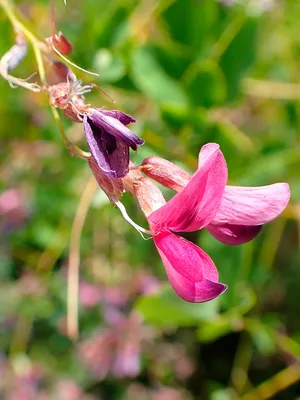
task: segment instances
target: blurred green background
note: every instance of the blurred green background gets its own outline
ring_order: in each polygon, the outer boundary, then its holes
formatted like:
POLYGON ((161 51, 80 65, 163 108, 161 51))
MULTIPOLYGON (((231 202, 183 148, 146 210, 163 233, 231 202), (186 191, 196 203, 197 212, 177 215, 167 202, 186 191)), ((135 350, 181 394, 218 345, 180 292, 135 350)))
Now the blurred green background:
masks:
MULTIPOLYGON (((167 283, 162 263, 151 241, 144 241, 111 205, 100 189, 86 207, 87 216, 81 235, 79 341, 73 342, 66 336, 67 294, 67 270, 71 236, 75 217, 84 213, 80 204, 82 193, 87 193, 91 173, 85 161, 68 155, 52 115, 46 95, 29 92, 21 88, 11 89, 6 81, 0 79, 0 277, 0 398, 6 400, 77 400, 81 399, 160 400, 296 399, 300 394, 300 236, 300 141, 300 38, 299 34, 300 2, 292 0, 242 0, 238 1, 192 0, 68 0, 67 4, 55 0, 57 26, 73 44, 72 60, 82 67, 100 73, 99 79, 77 72, 81 80, 99 84, 117 103, 112 103, 97 92, 87 95, 87 102, 96 107, 117 108, 134 116, 138 121, 131 129, 147 141, 135 157, 137 163, 150 154, 160 155, 191 171, 196 170, 199 148, 210 140, 219 143, 228 163, 229 183, 239 185, 256 186, 285 181, 291 185, 292 197, 290 205, 281 217, 266 226, 254 241, 245 245, 233 247, 219 243, 204 230, 185 236, 201 246, 214 260, 220 274, 220 280, 229 286, 227 292, 214 301, 204 304, 187 304, 174 294, 167 283)), ((42 38, 50 35, 48 1, 18 1, 17 5, 30 21, 34 30, 42 38)), ((0 8, 0 55, 4 54, 14 42, 14 32, 0 8)), ((30 46, 28 56, 12 74, 25 77, 38 70, 33 52, 30 46)), ((85 150, 82 125, 63 120, 68 136, 85 150)), ((123 201, 131 217, 142 226, 148 225, 133 199, 125 194, 123 201)))

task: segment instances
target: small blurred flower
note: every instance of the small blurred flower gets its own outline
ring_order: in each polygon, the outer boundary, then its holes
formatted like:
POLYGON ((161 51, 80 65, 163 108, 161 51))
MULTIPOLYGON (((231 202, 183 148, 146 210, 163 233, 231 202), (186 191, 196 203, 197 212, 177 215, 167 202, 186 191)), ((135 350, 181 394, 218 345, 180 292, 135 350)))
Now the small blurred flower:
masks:
POLYGON ((151 361, 149 368, 158 381, 161 381, 165 375, 166 371, 172 370, 177 379, 184 380, 190 377, 194 372, 195 368, 194 364, 187 354, 184 346, 180 343, 172 342, 174 343, 167 343, 164 342, 160 343, 151 343, 148 349, 147 354, 151 361))
POLYGON ((76 383, 70 380, 60 380, 55 386, 53 392, 54 390, 54 398, 61 400, 82 400, 82 396, 83 394, 81 389, 79 385, 76 383))
POLYGON ((108 318, 108 322, 112 325, 102 330, 98 334, 82 343, 79 348, 79 354, 84 363, 98 379, 103 379, 109 374, 116 377, 127 377, 131 378, 137 376, 140 370, 140 358, 141 344, 143 337, 143 326, 140 318, 136 313, 131 313, 128 317, 116 311, 117 318, 108 318))
POLYGON ((110 329, 103 329, 100 333, 86 340, 80 344, 79 349, 79 356, 82 361, 95 377, 102 379, 106 377, 109 372, 111 365, 113 357, 113 352, 115 347, 116 339, 116 332, 112 331, 112 333, 110 329))
POLYGON ((81 281, 79 287, 79 293, 80 303, 84 306, 88 308, 94 307, 100 303, 102 297, 101 288, 98 286, 87 282, 81 281))
POLYGON ((22 296, 34 296, 36 297, 44 295, 46 291, 46 288, 39 276, 33 272, 27 272, 22 275, 18 281, 18 288, 22 296))
POLYGON ((20 190, 16 188, 12 188, 14 189, 9 189, 5 191, 0 194, 0 219, 2 216, 5 226, 5 230, 13 228, 23 223, 25 219, 27 214, 27 210, 20 190))
POLYGON ((191 398, 185 391, 178 389, 177 389, 170 387, 161 387, 161 388, 154 392, 151 398, 151 400, 191 400, 191 398))
POLYGON ((178 388, 174 388, 166 386, 162 386, 158 388, 154 389, 152 388, 148 388, 142 385, 137 383, 132 383, 134 384, 129 385, 126 393, 126 400, 136 399, 141 400, 191 400, 191 398, 186 391, 182 390, 178 388))
POLYGON ((132 296, 132 295, 141 294, 154 294, 158 292, 161 286, 161 282, 158 279, 147 272, 142 270, 139 270, 136 275, 135 274, 129 282, 128 285, 129 294, 132 296))
POLYGON ((18 365, 14 369, 14 373, 10 372, 9 378, 7 381, 8 386, 6 387, 7 395, 5 398, 7 400, 33 400, 38 398, 39 390, 40 383, 43 375, 41 368, 37 365, 32 364, 26 360, 26 362, 23 362, 20 356, 20 361, 18 361, 18 365))

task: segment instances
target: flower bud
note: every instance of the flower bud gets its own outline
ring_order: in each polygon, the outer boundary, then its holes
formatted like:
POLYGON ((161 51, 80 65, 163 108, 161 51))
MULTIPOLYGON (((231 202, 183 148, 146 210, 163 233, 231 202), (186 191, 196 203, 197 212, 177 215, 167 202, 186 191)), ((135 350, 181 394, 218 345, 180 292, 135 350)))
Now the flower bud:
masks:
POLYGON ((174 191, 178 192, 182 190, 190 180, 190 175, 185 171, 171 162, 164 159, 160 157, 154 156, 150 156, 145 159, 142 163, 139 169, 146 175, 151 178, 155 180, 164 186, 174 190, 174 191))
POLYGON ((161 191, 160 190, 153 181, 147 178, 142 177, 137 180, 133 182, 134 194, 139 204, 139 205, 147 218, 151 213, 159 208, 166 203, 161 191))
POLYGON ((61 54, 66 55, 70 54, 72 50, 72 45, 66 38, 61 31, 59 33, 45 39, 45 40, 50 47, 54 46, 61 54))
POLYGON ((104 192, 105 192, 112 204, 115 204, 122 196, 124 190, 122 180, 119 178, 111 178, 103 173, 96 163, 92 155, 89 159, 89 165, 99 185, 104 192))

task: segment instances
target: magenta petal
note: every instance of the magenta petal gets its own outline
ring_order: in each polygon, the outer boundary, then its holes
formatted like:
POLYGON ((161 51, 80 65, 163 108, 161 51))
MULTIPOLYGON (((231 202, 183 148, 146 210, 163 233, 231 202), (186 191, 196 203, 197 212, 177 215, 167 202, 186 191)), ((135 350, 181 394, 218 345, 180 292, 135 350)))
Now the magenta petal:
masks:
POLYGON ((290 192, 289 185, 285 183, 276 183, 276 184, 260 187, 248 187, 226 186, 219 211, 213 220, 213 224, 223 224, 246 225, 252 226, 257 225, 262 225, 276 218, 284 210, 288 203, 290 198, 290 192))
POLYGON ((192 243, 184 239, 169 232, 164 232, 154 236, 154 242, 156 246, 164 264, 168 278, 173 288, 178 295, 185 300, 191 302, 205 302, 215 298, 226 290, 227 286, 218 282, 218 272, 211 258, 201 249, 192 243))
POLYGON ((174 196, 168 203, 152 213, 149 218, 152 228, 155 233, 166 230, 178 232, 186 232, 199 230, 212 221, 219 209, 227 179, 227 168, 225 159, 217 144, 211 143, 202 147, 201 165, 182 191, 174 196))
POLYGON ((249 242, 257 236, 260 231, 262 227, 261 225, 253 226, 238 225, 224 224, 210 224, 205 227, 211 235, 221 242, 231 245, 238 245, 249 242))

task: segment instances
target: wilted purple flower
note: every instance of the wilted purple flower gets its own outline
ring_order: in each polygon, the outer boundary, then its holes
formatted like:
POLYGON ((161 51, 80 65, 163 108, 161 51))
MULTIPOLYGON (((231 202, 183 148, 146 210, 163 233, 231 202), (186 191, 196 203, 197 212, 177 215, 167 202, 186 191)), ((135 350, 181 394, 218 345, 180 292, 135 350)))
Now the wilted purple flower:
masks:
POLYGON ((129 167, 129 147, 136 151, 138 145, 142 145, 144 141, 133 133, 126 125, 135 122, 135 119, 129 115, 117 110, 111 110, 95 109, 91 108, 83 117, 83 121, 85 133, 88 145, 95 161, 101 170, 110 177, 115 178, 119 178, 123 177, 128 173, 129 167))

